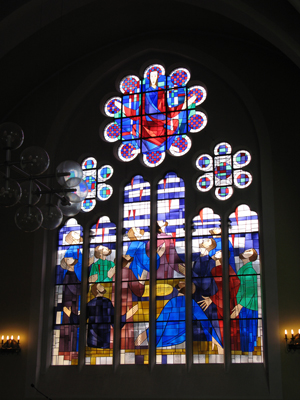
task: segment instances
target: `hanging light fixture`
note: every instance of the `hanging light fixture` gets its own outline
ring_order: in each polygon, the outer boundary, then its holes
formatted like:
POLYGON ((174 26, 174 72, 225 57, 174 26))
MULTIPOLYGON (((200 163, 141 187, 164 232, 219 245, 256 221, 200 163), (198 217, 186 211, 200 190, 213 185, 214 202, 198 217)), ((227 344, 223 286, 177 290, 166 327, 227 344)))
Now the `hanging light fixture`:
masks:
POLYGON ((5 123, 0 126, 0 144, 5 153, 5 160, 0 166, 4 167, 4 171, 0 180, 0 206, 7 207, 11 207, 20 202, 21 207, 16 211, 15 218, 15 222, 18 228, 26 232, 34 232, 42 226, 45 229, 51 230, 57 228, 61 223, 64 215, 69 217, 78 214, 81 208, 81 203, 86 197, 88 193, 88 188, 86 183, 82 178, 82 170, 79 164, 74 161, 65 161, 59 164, 54 174, 49 174, 43 175, 47 170, 50 164, 50 158, 46 151, 40 147, 34 146, 28 147, 21 153, 20 161, 11 161, 11 152, 21 146, 24 140, 24 134, 21 128, 17 124, 11 123, 5 123), (52 188, 43 183, 40 179, 48 179, 50 178, 56 178, 60 187, 56 188, 52 188), (48 198, 45 205, 38 207, 36 205, 41 199, 43 194, 47 194, 48 198), (18 174, 18 181, 11 178, 11 170, 18 174), (58 199, 57 206, 51 202, 54 197, 58 199))

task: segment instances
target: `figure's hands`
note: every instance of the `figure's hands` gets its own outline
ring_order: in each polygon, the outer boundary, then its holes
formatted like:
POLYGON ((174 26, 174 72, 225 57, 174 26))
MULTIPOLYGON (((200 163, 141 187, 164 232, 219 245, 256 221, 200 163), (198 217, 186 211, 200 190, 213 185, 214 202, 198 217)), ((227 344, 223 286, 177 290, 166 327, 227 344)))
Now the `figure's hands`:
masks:
POLYGON ((239 304, 235 306, 232 310, 232 312, 230 316, 231 319, 235 319, 239 314, 241 310, 243 307, 243 306, 239 304))
POLYGON ((116 267, 115 266, 111 268, 110 269, 107 274, 108 278, 110 278, 110 279, 114 276, 116 271, 116 267))
POLYGON ((214 337, 212 337, 212 351, 215 345, 216 345, 218 350, 218 354, 224 354, 224 350, 223 347, 221 347, 219 343, 216 341, 214 337))
POLYGON ((98 278, 98 275, 96 274, 94 274, 89 277, 89 282, 92 283, 96 282, 98 278))
POLYGON ((212 301, 210 297, 202 296, 202 297, 204 300, 198 302, 198 303, 203 310, 203 311, 207 310, 207 309, 210 305, 212 302, 212 301))
POLYGON ((165 253, 166 245, 164 242, 160 247, 157 248, 157 253, 159 256, 160 257, 165 253))
POLYGON ((71 307, 63 307, 63 311, 69 318, 71 314, 71 307))
POLYGON ((178 267, 180 273, 185 276, 186 275, 186 271, 185 264, 179 264, 178 267))

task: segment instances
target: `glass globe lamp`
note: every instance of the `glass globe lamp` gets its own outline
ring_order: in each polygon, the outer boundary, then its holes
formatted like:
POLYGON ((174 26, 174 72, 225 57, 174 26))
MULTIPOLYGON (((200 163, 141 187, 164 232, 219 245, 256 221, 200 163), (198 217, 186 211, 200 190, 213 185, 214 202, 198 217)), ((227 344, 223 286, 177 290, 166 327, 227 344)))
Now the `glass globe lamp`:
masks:
POLYGON ((26 204, 36 205, 39 201, 41 197, 40 191, 41 191, 40 187, 33 181, 25 181, 20 184, 22 191, 22 196, 19 201, 20 203, 25 205, 26 204), (31 192, 31 196, 30 198, 30 194, 31 192))
POLYGON ((33 232, 40 228, 42 224, 43 220, 43 216, 40 210, 40 209, 35 206, 31 205, 24 205, 17 210, 15 216, 15 222, 18 228, 26 232, 33 232))
POLYGON ((49 230, 52 230, 58 227, 61 223, 63 219, 63 214, 59 207, 55 205, 49 203, 44 205, 40 208, 43 216, 42 228, 49 230))
POLYGON ((12 179, 2 178, 0 181, 0 205, 5 207, 9 207, 13 206, 18 203, 22 195, 22 191, 20 186, 18 182, 12 179))
POLYGON ((80 212, 81 208, 81 204, 80 202, 72 203, 69 205, 64 205, 60 199, 57 204, 58 206, 64 215, 69 217, 77 215, 80 212))
POLYGON ((14 150, 20 147, 23 143, 24 138, 24 134, 22 130, 17 124, 9 122, 0 125, 0 143, 1 147, 5 149, 5 148, 9 149, 14 150))
POLYGON ((88 188, 87 184, 84 180, 80 180, 78 183, 78 178, 71 178, 67 181, 66 181, 63 187, 65 189, 74 189, 74 192, 68 192, 64 194, 71 202, 79 202, 83 201, 86 197, 88 193, 88 188))
POLYGON ((40 147, 35 146, 31 146, 23 151, 20 156, 21 160, 20 164, 23 171, 31 175, 39 175, 45 172, 48 168, 50 163, 50 159, 48 154, 45 150, 40 147))
POLYGON ((59 184, 63 186, 69 179, 73 179, 77 178, 76 183, 77 186, 81 180, 83 175, 82 170, 80 164, 74 161, 68 160, 64 161, 57 166, 56 171, 56 177, 59 184), (68 173, 68 175, 66 176, 61 176, 59 175, 63 173, 68 173))

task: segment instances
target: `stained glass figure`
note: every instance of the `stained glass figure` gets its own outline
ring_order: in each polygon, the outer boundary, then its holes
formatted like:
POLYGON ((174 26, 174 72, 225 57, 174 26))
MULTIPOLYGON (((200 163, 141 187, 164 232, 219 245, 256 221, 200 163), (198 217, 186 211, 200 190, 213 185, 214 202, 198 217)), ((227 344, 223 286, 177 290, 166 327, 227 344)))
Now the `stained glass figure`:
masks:
POLYGON ((249 186, 252 182, 252 175, 247 171, 242 170, 241 168, 249 164, 251 160, 251 156, 249 152, 245 150, 241 150, 237 152, 232 156, 232 149, 230 144, 226 142, 221 142, 214 147, 214 157, 212 157, 208 154, 203 154, 198 157, 196 161, 196 167, 200 170, 207 173, 197 178, 196 185, 200 192, 207 192, 215 186, 215 196, 220 200, 227 200, 233 195, 233 186, 243 189, 249 186))
POLYGON ((52 365, 78 365, 78 359, 79 324, 80 314, 81 277, 82 269, 82 228, 75 219, 70 219, 59 232, 58 248, 57 253, 54 317, 53 341, 52 354, 52 365))
POLYGON ((116 225, 110 221, 109 217, 102 217, 92 227, 90 231, 90 248, 88 274, 87 308, 86 315, 87 319, 86 354, 85 361, 87 365, 110 365, 113 363, 114 309, 115 262, 116 256, 116 225))
MULTIPOLYGON (((236 296, 236 305, 231 311, 231 359, 233 363, 259 363, 263 362, 263 341, 262 318, 261 293, 260 264, 259 233, 258 215, 246 205, 240 205, 229 217, 230 224, 229 235, 234 254, 236 270, 236 274, 240 282, 238 290, 234 289, 234 296, 236 296)), ((232 293, 234 284, 230 284, 230 296, 232 293)), ((235 276, 231 274, 229 278, 231 283, 235 276)))
POLYGON ((122 320, 120 355, 120 364, 149 364, 149 359, 148 342, 139 342, 138 337, 141 333, 147 330, 149 326, 149 284, 150 262, 149 246, 150 232, 150 184, 144 180, 142 176, 136 175, 124 189, 123 228, 125 232, 123 240, 122 273, 121 271, 122 289, 121 300, 122 298, 121 313, 123 317, 130 309, 132 314, 126 315, 125 320, 122 320))
POLYGON ((199 85, 190 87, 186 86, 190 79, 190 72, 184 68, 177 68, 167 76, 162 65, 154 64, 145 69, 143 80, 134 75, 130 75, 123 78, 120 83, 120 90, 124 97, 113 97, 106 102, 104 109, 106 115, 114 118, 114 122, 107 125, 104 131, 104 139, 110 142, 121 140, 122 142, 118 150, 118 155, 121 160, 127 162, 132 160, 141 152, 143 156, 143 162, 150 167, 155 167, 162 163, 167 151, 174 156, 182 156, 190 150, 192 144, 188 134, 198 132, 205 128, 207 121, 205 113, 201 111, 196 111, 196 107, 204 102, 206 98, 206 89, 199 85))
POLYGON ((193 220, 192 247, 192 262, 193 260, 192 274, 193 340, 193 363, 224 363, 223 336, 223 280, 222 257, 221 226, 220 216, 214 213, 213 209, 207 208, 203 208, 193 220))
POLYGON ((185 291, 185 231, 184 227, 185 219, 185 188, 183 180, 174 173, 169 173, 158 183, 157 192, 157 240, 156 245, 159 258, 159 262, 157 262, 156 285, 156 363, 161 364, 184 364, 185 362, 185 291))

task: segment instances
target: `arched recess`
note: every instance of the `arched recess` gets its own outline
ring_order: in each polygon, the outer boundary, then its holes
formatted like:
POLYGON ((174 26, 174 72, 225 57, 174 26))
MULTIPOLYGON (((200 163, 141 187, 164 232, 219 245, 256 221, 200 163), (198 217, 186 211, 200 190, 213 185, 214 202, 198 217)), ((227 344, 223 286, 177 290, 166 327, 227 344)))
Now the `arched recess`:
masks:
MULTIPOLYGON (((262 224, 262 257, 270 252, 270 258, 264 259, 265 263, 263 282, 267 331, 272 331, 277 324, 276 310, 272 310, 271 304, 277 301, 276 284, 273 278, 268 286, 268 278, 274 273, 275 255, 271 250, 274 243, 274 236, 264 234, 264 227, 268 227, 269 232, 274 232, 273 225, 272 192, 266 189, 265 183, 273 179, 270 169, 269 137, 262 118, 254 100, 236 77, 209 57, 194 48, 176 46, 178 50, 176 54, 166 50, 166 44, 161 42, 156 51, 135 53, 137 45, 127 48, 127 57, 121 61, 119 56, 111 59, 82 83, 74 92, 71 100, 63 107, 60 115, 51 130, 54 134, 52 149, 56 149, 56 160, 72 156, 78 159, 84 154, 93 151, 91 155, 113 164, 115 172, 112 178, 112 185, 119 188, 112 197, 110 203, 95 206, 95 213, 109 215, 113 212, 118 214, 119 224, 122 216, 120 189, 122 191, 133 171, 142 171, 143 178, 155 184, 170 170, 183 177, 186 185, 186 238, 191 236, 192 219, 200 208, 211 206, 217 214, 222 215, 222 223, 227 224, 230 210, 242 202, 246 202, 259 213, 262 224), (169 157, 154 170, 143 167, 137 158, 129 166, 123 164, 114 157, 114 147, 109 144, 104 146, 99 136, 98 132, 105 120, 95 105, 108 92, 107 87, 113 87, 116 77, 116 71, 134 71, 138 73, 140 66, 152 60, 161 58, 170 71, 172 65, 180 63, 192 69, 192 75, 206 83, 211 101, 207 111, 209 119, 205 135, 192 137, 193 145, 193 156, 187 155, 176 161, 175 165, 169 157), (241 147, 254 153, 251 169, 253 180, 251 190, 238 191, 225 203, 221 203, 211 194, 201 195, 195 190, 197 173, 193 164, 204 149, 211 152, 216 144, 223 140, 228 140, 237 151, 241 147), (69 140, 78 144, 69 149, 64 147, 63 143, 69 140), (96 78, 100 73, 101 79, 96 78)), ((174 366, 173 376, 168 376, 168 371, 161 371, 156 386, 149 389, 152 396, 158 396, 162 387, 166 385, 170 387, 178 375, 184 376, 186 394, 192 396, 200 389, 204 397, 209 393, 218 393, 212 386, 212 380, 208 377, 195 386, 200 372, 199 366, 192 364, 191 354, 187 354, 188 368, 183 371, 180 366, 174 366)), ((275 381, 278 373, 273 366, 278 358, 277 349, 269 349, 268 356, 265 360, 266 370, 262 365, 251 368, 251 375, 257 382, 257 386, 250 389, 253 396, 268 394, 268 380, 275 381)), ((131 375, 129 370, 116 366, 115 374, 111 378, 113 394, 117 396, 119 389, 113 385, 122 374, 128 380, 131 375)), ((239 370, 231 366, 228 372, 232 380, 238 373, 241 384, 246 383, 242 373, 243 369, 239 370)), ((219 366, 213 366, 221 383, 226 384, 228 377, 219 366)), ((85 226, 91 217, 79 214, 78 219, 85 226)), ((55 373, 50 368, 48 378, 53 381, 55 373)), ((129 383, 125 383, 126 390, 134 394, 134 388, 130 389, 129 383)), ((51 293, 49 281, 46 285, 46 295, 51 293)), ((229 393, 236 396, 236 388, 231 387, 229 393)), ((175 389, 170 389, 170 395, 176 395, 175 389)), ((147 375, 147 383, 154 379, 147 375)), ((90 373, 84 368, 83 375, 90 373)), ((104 379, 108 372, 102 371, 104 379)), ((190 252, 187 248, 187 260, 190 252)), ((272 382, 272 389, 277 386, 272 382)), ((75 375, 79 373, 76 369, 75 375)))

